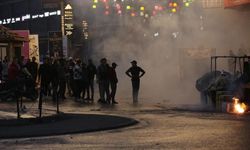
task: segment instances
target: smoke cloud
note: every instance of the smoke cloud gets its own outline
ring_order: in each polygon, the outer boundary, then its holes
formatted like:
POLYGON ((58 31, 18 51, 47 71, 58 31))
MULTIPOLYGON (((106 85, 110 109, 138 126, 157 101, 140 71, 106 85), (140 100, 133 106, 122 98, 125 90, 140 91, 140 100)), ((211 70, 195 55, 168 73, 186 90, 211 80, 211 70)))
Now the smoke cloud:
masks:
MULTIPOLYGON (((140 17, 132 17, 128 15, 120 16, 115 15, 105 16, 102 10, 90 10, 91 3, 76 0, 72 2, 74 7, 78 7, 75 17, 78 23, 86 19, 89 23, 89 28, 91 43, 92 46, 89 49, 91 56, 95 61, 98 66, 99 58, 106 57, 110 63, 114 62, 118 63, 117 72, 119 80, 117 99, 127 99, 132 97, 132 88, 130 80, 125 74, 126 70, 131 66, 130 61, 137 60, 139 66, 143 68, 146 72, 145 76, 141 79, 141 84, 140 95, 141 101, 146 100, 155 102, 169 99, 171 103, 182 103, 180 104, 200 103, 199 93, 195 88, 195 81, 204 74, 210 71, 210 55, 228 55, 228 51, 232 49, 236 55, 239 48, 243 48, 246 55, 250 47, 250 28, 249 11, 245 10, 217 8, 207 9, 202 8, 201 2, 193 2, 189 8, 182 8, 180 12, 173 14, 166 12, 156 16, 145 20, 140 17), (204 51, 204 56, 200 56, 196 54, 192 55, 192 50, 204 51), (206 56, 206 50, 212 50, 206 56)), ((227 70, 227 61, 219 61, 218 68, 227 70)), ((145 6, 151 4, 144 2, 145 6)))

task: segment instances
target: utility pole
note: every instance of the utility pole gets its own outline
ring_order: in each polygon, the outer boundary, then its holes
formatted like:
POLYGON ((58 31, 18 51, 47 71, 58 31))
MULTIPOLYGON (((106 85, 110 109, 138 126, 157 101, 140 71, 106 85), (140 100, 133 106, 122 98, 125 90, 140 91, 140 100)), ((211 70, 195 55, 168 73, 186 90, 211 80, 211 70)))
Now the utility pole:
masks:
POLYGON ((64 2, 65 4, 64 0, 61 0, 60 3, 61 17, 61 24, 62 38, 65 34, 64 27, 65 22, 64 15, 64 2))

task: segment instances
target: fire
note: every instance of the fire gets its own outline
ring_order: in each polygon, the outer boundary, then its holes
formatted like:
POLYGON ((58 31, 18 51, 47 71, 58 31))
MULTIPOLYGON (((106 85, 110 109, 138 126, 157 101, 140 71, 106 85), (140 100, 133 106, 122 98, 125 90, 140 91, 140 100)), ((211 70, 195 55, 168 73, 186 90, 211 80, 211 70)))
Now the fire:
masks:
POLYGON ((247 110, 247 108, 246 104, 242 103, 239 102, 239 99, 234 97, 233 100, 233 113, 242 114, 247 110))

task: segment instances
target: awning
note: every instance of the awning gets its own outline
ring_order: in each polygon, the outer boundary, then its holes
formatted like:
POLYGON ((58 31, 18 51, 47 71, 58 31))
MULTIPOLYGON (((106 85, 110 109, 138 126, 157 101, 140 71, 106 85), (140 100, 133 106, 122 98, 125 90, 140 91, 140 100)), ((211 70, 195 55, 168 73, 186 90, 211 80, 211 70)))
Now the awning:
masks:
POLYGON ((7 28, 1 25, 0 26, 0 42, 28 42, 29 40, 21 36, 16 33, 12 32, 7 28))
POLYGON ((225 8, 229 8, 243 5, 250 4, 250 0, 224 0, 224 6, 225 8))

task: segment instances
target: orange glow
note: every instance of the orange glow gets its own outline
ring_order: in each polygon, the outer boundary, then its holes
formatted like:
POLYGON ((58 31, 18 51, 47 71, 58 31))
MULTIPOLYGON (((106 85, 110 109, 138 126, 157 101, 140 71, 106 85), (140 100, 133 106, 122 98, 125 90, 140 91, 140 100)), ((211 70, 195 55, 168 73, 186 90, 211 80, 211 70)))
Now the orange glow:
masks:
POLYGON ((135 13, 131 13, 131 16, 134 17, 137 15, 135 13))
POLYGON ((244 112, 248 109, 247 108, 246 104, 238 102, 240 101, 238 98, 234 97, 233 100, 233 113, 240 114, 246 113, 244 112))

